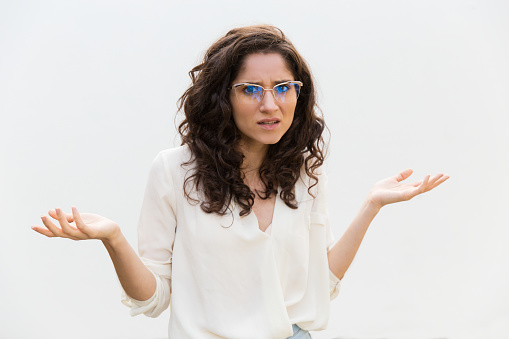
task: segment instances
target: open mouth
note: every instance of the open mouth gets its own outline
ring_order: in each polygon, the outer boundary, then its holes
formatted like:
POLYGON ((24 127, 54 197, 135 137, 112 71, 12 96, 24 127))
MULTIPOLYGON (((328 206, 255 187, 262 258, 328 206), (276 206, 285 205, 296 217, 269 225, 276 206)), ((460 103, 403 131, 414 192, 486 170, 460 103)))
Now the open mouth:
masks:
POLYGON ((258 124, 262 129, 269 130, 273 130, 277 129, 281 121, 276 119, 265 119, 263 120, 258 122, 258 124))
POLYGON ((280 122, 276 120, 274 121, 259 122, 258 124, 263 125, 273 125, 278 123, 280 122))

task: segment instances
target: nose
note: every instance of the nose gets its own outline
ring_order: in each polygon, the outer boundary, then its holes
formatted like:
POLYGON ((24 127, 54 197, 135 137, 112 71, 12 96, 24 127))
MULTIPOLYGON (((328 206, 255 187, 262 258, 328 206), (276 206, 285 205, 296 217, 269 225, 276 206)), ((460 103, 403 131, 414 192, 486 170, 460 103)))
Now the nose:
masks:
POLYGON ((264 113, 271 113, 277 110, 279 107, 272 91, 270 90, 265 90, 264 96, 263 97, 261 101, 260 111, 264 113))

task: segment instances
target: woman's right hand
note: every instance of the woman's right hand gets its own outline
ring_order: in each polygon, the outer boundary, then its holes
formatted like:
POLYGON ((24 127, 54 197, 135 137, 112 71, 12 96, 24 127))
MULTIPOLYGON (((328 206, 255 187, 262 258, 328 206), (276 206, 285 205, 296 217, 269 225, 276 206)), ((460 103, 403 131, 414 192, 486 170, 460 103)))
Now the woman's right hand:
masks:
POLYGON ((87 213, 80 214, 74 206, 71 214, 66 214, 58 208, 49 211, 48 214, 59 223, 60 227, 54 224, 50 219, 45 216, 41 216, 42 221, 46 227, 36 226, 32 226, 33 230, 48 237, 56 237, 67 238, 75 240, 96 239, 102 240, 108 242, 112 241, 121 234, 119 225, 113 221, 99 215, 87 213))

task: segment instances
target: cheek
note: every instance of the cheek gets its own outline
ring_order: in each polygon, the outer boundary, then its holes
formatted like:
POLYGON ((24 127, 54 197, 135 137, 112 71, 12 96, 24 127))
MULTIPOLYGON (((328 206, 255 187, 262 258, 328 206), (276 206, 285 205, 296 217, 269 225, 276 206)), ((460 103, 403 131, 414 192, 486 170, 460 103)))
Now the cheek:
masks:
POLYGON ((250 115, 248 109, 247 111, 245 107, 239 107, 235 105, 232 105, 232 118, 235 125, 240 131, 245 132, 246 128, 249 128, 250 120, 250 115))
POLYGON ((237 105, 232 105, 232 117, 235 123, 238 123, 242 118, 242 110, 238 107, 235 106, 237 105))
POLYGON ((236 124, 237 120, 238 121, 240 109, 234 99, 234 97, 231 102, 232 114, 231 113, 232 118, 236 124))
POLYGON ((286 120, 287 124, 286 125, 286 129, 285 134, 290 129, 293 124, 295 120, 295 107, 293 107, 293 108, 289 110, 286 114, 287 114, 287 118, 286 120))
POLYGON ((244 105, 242 105, 232 104, 232 116, 236 122, 241 123, 242 121, 246 121, 251 119, 252 118, 256 115, 256 108, 251 107, 244 105))
POLYGON ((291 106, 293 107, 289 107, 286 113, 289 119, 287 120, 290 120, 290 124, 292 123, 295 118, 295 111, 296 105, 291 106))

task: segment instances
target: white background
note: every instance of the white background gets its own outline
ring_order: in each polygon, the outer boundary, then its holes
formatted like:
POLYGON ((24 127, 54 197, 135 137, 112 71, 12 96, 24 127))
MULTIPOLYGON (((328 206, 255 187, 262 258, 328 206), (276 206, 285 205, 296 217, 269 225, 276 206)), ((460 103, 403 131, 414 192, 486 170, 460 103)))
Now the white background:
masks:
POLYGON ((1 1, 0 6, 0 200, 2 232, 0 238, 0 338, 166 338, 169 310, 156 319, 139 316, 132 319, 120 301, 120 287, 106 251, 98 241, 79 242, 44 237, 30 230, 50 208, 61 207, 68 213, 74 204, 82 212, 98 213, 118 222, 129 241, 136 247, 136 226, 149 167, 159 150, 179 145, 174 126, 177 100, 190 83, 187 73, 199 60, 208 46, 232 27, 267 22, 282 28, 307 60, 316 78, 320 102, 331 136, 328 164, 333 232, 338 239, 354 217, 372 184, 409 167, 415 171, 408 181, 420 180, 427 174, 444 173, 452 177, 440 187, 413 200, 383 208, 373 222, 332 306, 329 330, 314 333, 314 338, 509 338, 509 219, 507 214, 509 123, 509 6, 507 1, 453 0, 409 1, 282 1, 1 1))

